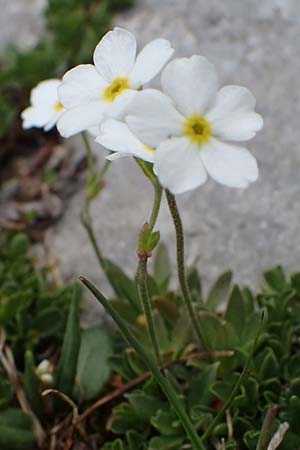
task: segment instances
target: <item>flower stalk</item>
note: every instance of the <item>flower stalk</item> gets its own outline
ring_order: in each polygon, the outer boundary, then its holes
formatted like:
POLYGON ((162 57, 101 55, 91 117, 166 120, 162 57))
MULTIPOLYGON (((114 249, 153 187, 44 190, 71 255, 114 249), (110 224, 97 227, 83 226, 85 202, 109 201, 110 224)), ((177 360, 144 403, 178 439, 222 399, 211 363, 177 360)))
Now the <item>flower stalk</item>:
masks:
POLYGON ((119 328, 127 342, 132 346, 153 374, 175 411, 192 445, 195 450, 205 450, 205 447, 200 438, 197 432, 172 386, 169 382, 163 375, 153 359, 145 350, 132 332, 126 325, 112 305, 92 283, 83 277, 79 277, 84 285, 88 288, 95 297, 110 315, 119 328))
POLYGON ((83 209, 80 216, 82 225, 84 226, 97 259, 100 266, 108 279, 107 274, 107 266, 94 231, 93 222, 90 209, 92 200, 100 193, 104 186, 104 178, 110 166, 111 162, 107 160, 101 170, 98 175, 95 166, 95 161, 87 134, 83 131, 81 134, 87 156, 89 174, 86 189, 85 201, 83 209))
POLYGON ((169 191, 165 189, 168 206, 173 220, 176 236, 177 260, 177 269, 179 282, 182 293, 183 299, 187 310, 195 333, 199 341, 202 345, 204 349, 209 350, 203 334, 199 325, 199 318, 198 318, 192 302, 192 298, 189 289, 187 281, 185 266, 184 241, 184 236, 183 227, 181 218, 174 195, 169 191))
POLYGON ((156 359, 157 363, 160 363, 160 355, 159 346, 155 330, 153 316, 151 301, 148 290, 147 281, 148 276, 147 267, 148 258, 151 257, 152 251, 158 243, 159 237, 159 232, 152 232, 156 223, 160 208, 162 196, 162 189, 156 179, 150 179, 154 189, 154 198, 152 210, 149 222, 145 224, 140 233, 138 249, 138 255, 139 261, 136 276, 136 280, 139 294, 146 320, 148 333, 156 359))

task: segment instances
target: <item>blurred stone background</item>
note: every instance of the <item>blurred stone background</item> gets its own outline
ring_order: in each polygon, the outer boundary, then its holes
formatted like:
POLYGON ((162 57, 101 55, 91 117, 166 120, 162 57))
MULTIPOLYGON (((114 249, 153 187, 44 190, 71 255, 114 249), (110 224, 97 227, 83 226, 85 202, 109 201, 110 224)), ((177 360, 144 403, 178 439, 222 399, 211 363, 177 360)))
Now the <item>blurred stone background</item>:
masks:
MULTIPOLYGON (((265 118, 265 128, 249 146, 259 162, 260 172, 259 181, 247 190, 233 190, 209 181, 204 187, 178 198, 186 233, 186 250, 189 263, 200 256, 198 264, 206 287, 225 269, 232 268, 237 282, 258 285, 262 271, 276 264, 282 264, 290 271, 300 269, 300 143, 300 0, 136 0, 136 8, 115 18, 115 23, 134 32, 141 46, 156 37, 165 37, 171 41, 178 56, 196 53, 206 56, 214 63, 220 75, 221 84, 240 84, 249 87, 257 97, 257 109, 265 118)), ((152 199, 152 190, 133 160, 123 158, 113 163, 104 193, 94 204, 93 212, 96 230, 104 253, 131 274, 137 265, 135 253, 137 234, 149 215, 152 199)), ((63 218, 48 236, 52 252, 58 257, 65 277, 84 275, 89 277, 107 293, 107 286, 78 219, 82 204, 82 193, 78 192, 73 198, 63 218)), ((0 0, 0 48, 11 39, 24 46, 32 44, 44 28, 40 16, 44 0, 0 0)), ((170 244, 174 244, 174 234, 167 207, 163 205, 158 226, 163 240, 170 244)), ((100 163, 105 153, 99 147, 95 147, 100 163)), ((79 149, 80 142, 77 138, 73 146, 79 149)))

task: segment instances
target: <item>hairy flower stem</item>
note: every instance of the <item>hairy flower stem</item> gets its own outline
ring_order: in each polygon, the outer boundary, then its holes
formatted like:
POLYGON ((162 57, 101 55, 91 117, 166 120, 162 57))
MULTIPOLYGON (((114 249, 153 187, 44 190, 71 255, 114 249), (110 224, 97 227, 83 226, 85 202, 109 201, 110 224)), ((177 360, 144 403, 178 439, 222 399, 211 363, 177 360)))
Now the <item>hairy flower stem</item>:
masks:
POLYGON ((165 376, 163 375, 153 359, 145 350, 138 340, 119 315, 113 306, 91 282, 81 276, 80 279, 102 305, 110 315, 119 328, 127 342, 132 346, 151 372, 174 409, 192 445, 194 450, 205 450, 205 447, 184 408, 182 403, 178 397, 172 386, 165 376))
MULTIPOLYGON (((151 255, 138 249, 139 260, 136 277, 137 284, 139 296, 142 304, 145 317, 146 318, 148 334, 153 348, 157 363, 160 363, 160 357, 159 346, 155 331, 151 301, 148 290, 147 282, 148 274, 147 269, 147 265, 148 259, 151 255)), ((152 232, 156 222, 160 208, 162 196, 162 189, 158 183, 152 183, 154 190, 154 198, 152 210, 150 218, 148 224, 148 232, 151 233, 152 232)))
POLYGON ((199 318, 198 318, 192 302, 192 298, 189 289, 187 281, 185 266, 184 241, 184 237, 182 221, 180 215, 174 195, 167 190, 165 190, 168 205, 174 224, 176 236, 177 254, 177 265, 178 277, 180 286, 182 293, 183 299, 192 323, 195 332, 200 342, 205 349, 208 350, 208 347, 199 325, 199 318))

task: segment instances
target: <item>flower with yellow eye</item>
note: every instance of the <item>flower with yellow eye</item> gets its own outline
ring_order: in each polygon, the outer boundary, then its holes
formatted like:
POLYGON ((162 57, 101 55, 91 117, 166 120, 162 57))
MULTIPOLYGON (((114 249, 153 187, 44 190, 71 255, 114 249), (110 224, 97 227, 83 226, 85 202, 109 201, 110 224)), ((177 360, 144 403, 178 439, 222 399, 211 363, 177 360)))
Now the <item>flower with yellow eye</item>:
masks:
POLYGON ((54 79, 50 79, 39 83, 36 87, 31 90, 30 101, 31 105, 22 112, 21 117, 23 121, 23 128, 28 129, 33 127, 44 128, 45 131, 48 131, 55 126, 64 109, 58 98, 58 88, 61 83, 61 80, 54 79))
MULTIPOLYGON (((148 89, 139 93, 130 105, 125 120, 127 127, 127 136, 135 135, 138 140, 140 149, 142 144, 148 148, 156 149, 152 156, 155 171, 162 186, 177 194, 196 188, 205 182, 208 174, 216 181, 229 187, 245 188, 258 177, 257 161, 247 149, 233 142, 250 140, 263 125, 262 117, 254 111, 256 99, 248 89, 238 86, 226 86, 218 91, 218 82, 215 68, 202 56, 191 56, 193 57, 176 59, 168 64, 162 74, 162 92, 152 89, 148 89)), ((133 140, 127 142, 125 132, 117 134, 115 124, 107 123, 96 140, 107 148, 126 154, 130 153, 142 158, 133 144, 133 140)))
POLYGON ((121 118, 127 106, 131 101, 139 88, 156 76, 173 54, 169 41, 162 39, 156 39, 147 44, 136 57, 136 38, 129 32, 120 28, 116 28, 104 36, 97 46, 94 53, 94 65, 89 64, 77 66, 66 73, 63 78, 63 82, 59 89, 59 97, 66 110, 59 120, 58 128, 62 136, 67 137, 88 129, 96 129, 105 118, 121 118))

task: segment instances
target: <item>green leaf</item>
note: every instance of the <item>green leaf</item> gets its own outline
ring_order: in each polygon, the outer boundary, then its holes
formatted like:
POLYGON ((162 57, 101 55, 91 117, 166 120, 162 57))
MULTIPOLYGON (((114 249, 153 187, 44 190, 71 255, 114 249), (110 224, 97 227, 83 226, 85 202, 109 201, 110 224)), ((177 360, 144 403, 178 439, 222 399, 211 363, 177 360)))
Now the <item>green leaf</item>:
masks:
POLYGON ((58 308, 50 307, 51 308, 46 308, 38 313, 36 317, 33 322, 32 327, 36 329, 41 337, 45 338, 59 336, 63 329, 64 323, 64 314, 58 308))
POLYGON ((23 379, 24 385, 24 390, 27 398, 31 407, 34 412, 38 417, 42 417, 43 411, 42 400, 38 385, 38 382, 35 371, 36 368, 34 362, 34 358, 32 352, 28 350, 25 355, 25 364, 24 381, 23 379))
POLYGON ((227 322, 215 314, 211 312, 205 311, 199 311, 199 316, 201 329, 203 334, 205 338, 205 342, 209 343, 211 350, 224 350, 231 349, 238 344, 238 338, 236 333, 232 326, 227 322))
POLYGON ((272 348, 270 348, 265 349, 265 350, 263 358, 259 358, 257 362, 259 368, 258 375, 261 381, 269 379, 278 376, 279 368, 279 364, 274 352, 272 348))
POLYGON ((70 308, 63 342, 61 356, 58 365, 56 376, 56 385, 58 390, 71 397, 73 391, 76 373, 80 344, 80 322, 79 318, 80 292, 79 285, 74 285, 70 308))
POLYGON ((190 407, 201 404, 201 405, 205 405, 210 406, 213 397, 209 389, 216 379, 217 373, 220 363, 216 362, 217 363, 211 364, 206 367, 192 379, 189 394, 189 403, 190 407))
POLYGON ((161 242, 158 246, 155 254, 154 261, 154 277, 161 289, 162 293, 166 291, 169 284, 170 279, 171 275, 171 264, 167 248, 165 244, 161 242))
POLYGON ((13 398, 14 394, 13 386, 11 384, 7 379, 1 376, 0 381, 0 408, 7 407, 5 406, 9 405, 13 398))
POLYGON ((180 436, 163 436, 159 437, 153 437, 150 441, 149 445, 148 450, 178 450, 183 442, 184 441, 184 437, 180 436))
POLYGON ((191 292, 196 294, 197 296, 201 298, 202 292, 202 287, 200 274, 195 266, 193 266, 188 270, 187 275, 187 281, 189 288, 191 292))
POLYGON ((128 430, 135 430, 141 432, 145 432, 145 426, 147 423, 144 419, 137 414, 133 406, 127 403, 122 403, 116 407, 113 411, 113 419, 111 425, 111 431, 116 434, 124 434, 128 432, 128 430))
POLYGON ((212 287, 208 295, 205 305, 208 310, 213 311, 219 306, 223 303, 225 304, 229 290, 232 278, 232 271, 227 271, 222 274, 216 281, 212 287))
POLYGON ((79 396, 83 395, 84 399, 89 401, 96 397, 101 391, 108 380, 111 372, 108 362, 109 357, 113 352, 112 342, 107 332, 97 326, 81 331, 81 340, 77 366, 76 379, 79 385, 79 396))
POLYGON ((12 408, 6 410, 0 414, 0 450, 30 450, 33 448, 35 441, 35 436, 32 430, 32 425, 31 418, 20 410, 18 409, 12 408))
POLYGON ((144 446, 144 437, 140 434, 133 430, 131 430, 126 433, 126 434, 129 450, 143 450, 144 446))
POLYGON ((268 285, 272 290, 280 292, 284 290, 288 287, 287 281, 283 270, 281 266, 279 266, 275 268, 266 272, 265 271, 264 277, 268 285))
POLYGON ((164 321, 162 317, 159 313, 158 311, 154 311, 153 317, 154 327, 156 332, 156 336, 159 344, 160 351, 163 353, 167 352, 170 348, 170 341, 167 329, 165 325, 164 321))
POLYGON ((242 294, 238 286, 235 285, 229 298, 229 299, 225 315, 225 319, 232 325, 238 337, 242 336, 246 318, 245 309, 245 302, 242 294))
POLYGON ((174 436, 174 434, 179 434, 182 429, 179 421, 174 413, 170 411, 170 412, 166 411, 158 410, 156 414, 156 415, 151 418, 151 423, 162 435, 169 436, 174 436))
POLYGON ((159 398, 146 394, 140 390, 136 390, 136 391, 126 396, 129 402, 133 407, 135 412, 141 419, 146 420, 150 420, 152 416, 154 416, 159 409, 163 410, 168 409, 167 403, 163 401, 159 398))
POLYGON ((142 312, 140 307, 138 293, 135 281, 131 280, 125 273, 122 269, 106 258, 105 262, 106 268, 106 273, 111 285, 115 292, 117 296, 128 301, 131 305, 138 313, 142 312))

